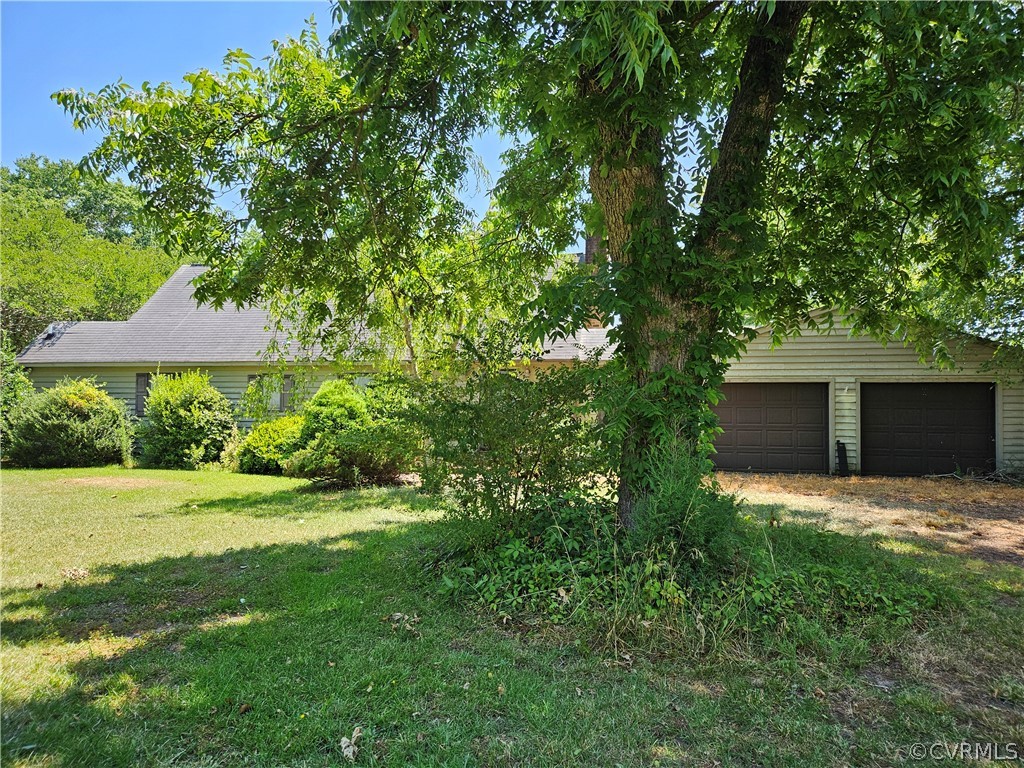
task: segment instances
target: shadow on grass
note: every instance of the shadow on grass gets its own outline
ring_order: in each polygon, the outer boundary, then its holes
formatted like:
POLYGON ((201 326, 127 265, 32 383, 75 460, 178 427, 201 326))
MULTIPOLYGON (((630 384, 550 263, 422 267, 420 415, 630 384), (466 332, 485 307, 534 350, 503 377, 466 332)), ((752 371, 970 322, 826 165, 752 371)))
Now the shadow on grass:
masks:
POLYGON ((426 512, 436 509, 437 501, 413 487, 375 487, 356 490, 322 490, 310 485, 271 493, 253 493, 207 499, 190 500, 171 510, 171 514, 218 514, 223 513, 261 518, 274 517, 301 517, 319 514, 335 514, 339 512, 367 511, 375 507, 398 508, 415 512, 426 512))
MULTIPOLYGON (((274 544, 211 555, 161 558, 144 564, 112 565, 94 572, 100 583, 68 583, 55 590, 20 590, 7 593, 4 641, 17 652, 43 654, 62 671, 33 678, 33 693, 5 702, 2 756, 68 765, 345 765, 339 741, 358 725, 364 727, 361 764, 422 765, 526 764, 641 765, 683 744, 745 765, 761 762, 826 766, 850 750, 826 706, 809 694, 796 701, 788 683, 769 705, 749 692, 764 684, 737 680, 733 699, 702 686, 671 688, 664 674, 696 674, 667 659, 642 674, 586 656, 585 646, 551 639, 542 628, 527 637, 509 634, 475 612, 437 597, 437 578, 421 566, 444 532, 437 524, 415 523, 294 544, 274 544), (746 737, 753 721, 766 738, 786 734, 774 745, 746 737), (419 619, 391 622, 394 613, 419 619)), ((285 505, 282 495, 232 497, 199 508, 208 513, 285 505)), ((917 569, 923 578, 935 578, 930 559, 883 554, 917 569)), ((354 510, 369 503, 364 494, 339 494, 332 502, 354 510)), ((852 549, 871 546, 865 540, 833 534, 852 549)), ((937 738, 928 725, 919 725, 920 740, 937 738)), ((392 492, 407 500, 408 488, 392 492)))
MULTIPOLYGON (((340 762, 339 737, 359 724, 411 716, 412 708, 395 709, 387 694, 371 697, 369 688, 414 675, 445 649, 422 639, 433 629, 429 610, 435 590, 427 588, 419 564, 432 540, 427 522, 403 527, 331 537, 305 543, 261 546, 214 555, 161 558, 148 563, 105 567, 92 572, 98 583, 68 582, 56 590, 9 590, 5 596, 4 644, 66 664, 66 685, 47 681, 29 699, 5 702, 3 759, 55 757, 60 765, 130 765, 164 763, 220 765, 247 762, 245 755, 278 754, 280 764, 297 755, 320 764, 340 762), (396 613, 424 616, 413 630, 395 629, 383 617, 396 613)), ((431 705, 421 696, 414 696, 415 706, 426 712, 431 705)))

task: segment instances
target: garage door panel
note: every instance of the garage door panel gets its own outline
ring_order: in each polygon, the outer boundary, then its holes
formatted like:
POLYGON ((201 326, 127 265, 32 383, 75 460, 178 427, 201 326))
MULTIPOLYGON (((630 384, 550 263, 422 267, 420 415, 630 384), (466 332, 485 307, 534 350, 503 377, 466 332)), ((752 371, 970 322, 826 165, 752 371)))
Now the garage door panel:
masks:
MULTIPOLYGON (((901 429, 895 430, 891 433, 891 442, 894 449, 899 450, 920 450, 923 446, 926 435, 921 432, 908 432, 901 429)), ((884 436, 877 445, 885 447, 886 442, 884 436)))
POLYGON ((956 427, 958 424, 958 415, 954 410, 938 409, 927 413, 927 423, 929 427, 956 427))
POLYGON ((923 421, 924 415, 921 410, 917 409, 898 408, 893 410, 893 421, 898 426, 920 426, 923 421))
POLYGON ((737 447, 752 448, 760 448, 764 446, 765 438, 764 431, 756 430, 737 429, 734 434, 735 436, 735 443, 737 447))
POLYGON ((824 411, 820 404, 815 407, 801 407, 797 408, 797 423, 804 425, 823 425, 826 421, 824 411))
POLYGON ((994 386, 987 383, 943 383, 913 384, 861 384, 862 474, 913 475, 992 470, 995 459, 995 407, 994 386))
POLYGON ((716 408, 723 434, 716 439, 714 461, 719 468, 741 471, 784 472, 828 472, 827 433, 828 384, 728 384, 723 387, 723 399, 716 408))
POLYGON ((791 407, 785 407, 771 406, 766 409, 766 423, 769 425, 783 425, 792 426, 794 422, 794 409, 791 407))
POLYGON ((796 444, 798 448, 805 449, 824 449, 826 437, 823 432, 819 430, 815 431, 801 431, 796 432, 797 440, 796 444))
POLYGON ((735 423, 741 425, 759 425, 764 423, 765 418, 764 411, 759 407, 743 407, 736 408, 734 413, 735 423))

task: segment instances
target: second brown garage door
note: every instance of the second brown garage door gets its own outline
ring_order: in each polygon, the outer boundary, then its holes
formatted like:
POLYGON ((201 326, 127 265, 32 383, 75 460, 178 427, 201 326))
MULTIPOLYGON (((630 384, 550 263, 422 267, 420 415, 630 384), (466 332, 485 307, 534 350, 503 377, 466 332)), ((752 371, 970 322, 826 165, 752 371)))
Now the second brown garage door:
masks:
POLYGON ((766 383, 762 384, 725 384, 722 389, 723 399, 715 409, 723 432, 715 442, 714 462, 719 469, 737 471, 780 472, 786 473, 801 472, 822 473, 828 471, 828 385, 823 383, 766 383))
POLYGON ((932 383, 918 384, 866 383, 861 385, 862 474, 919 475, 974 471, 991 471, 995 464, 995 406, 994 385, 987 383, 932 383))

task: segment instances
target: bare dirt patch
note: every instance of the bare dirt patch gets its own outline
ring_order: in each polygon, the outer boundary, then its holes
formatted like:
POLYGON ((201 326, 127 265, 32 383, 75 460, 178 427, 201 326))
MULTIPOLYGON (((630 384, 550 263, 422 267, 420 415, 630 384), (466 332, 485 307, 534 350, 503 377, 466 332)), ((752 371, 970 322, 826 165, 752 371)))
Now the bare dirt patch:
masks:
POLYGON ((61 481, 65 485, 103 488, 117 490, 129 490, 155 487, 166 485, 167 481, 145 478, 115 477, 84 477, 80 478, 72 478, 61 481))
POLYGON ((770 475, 719 473, 722 487, 753 506, 781 507, 772 513, 817 522, 826 527, 844 532, 879 533, 896 538, 934 542, 944 549, 994 562, 1006 562, 1024 566, 1024 488, 998 483, 954 479, 833 477, 813 475, 770 475))

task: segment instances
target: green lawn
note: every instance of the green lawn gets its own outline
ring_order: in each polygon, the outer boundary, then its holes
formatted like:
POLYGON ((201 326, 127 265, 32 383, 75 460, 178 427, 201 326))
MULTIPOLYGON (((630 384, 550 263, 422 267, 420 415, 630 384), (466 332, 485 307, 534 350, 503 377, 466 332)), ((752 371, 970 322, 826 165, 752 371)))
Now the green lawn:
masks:
POLYGON ((730 647, 704 660, 635 654, 613 658, 575 630, 503 624, 484 612, 439 597, 436 575, 423 566, 442 532, 428 499, 409 490, 306 494, 294 480, 225 474, 107 469, 2 472, 3 517, 2 760, 7 765, 337 766, 346 764, 340 740, 362 728, 356 764, 405 766, 890 765, 902 763, 912 743, 976 741, 1024 744, 1024 572, 1021 568, 953 557, 899 542, 853 542, 857 546, 880 546, 971 596, 965 607, 936 612, 905 633, 873 646, 844 645, 842 654, 785 652, 784 642, 765 648, 730 647))

